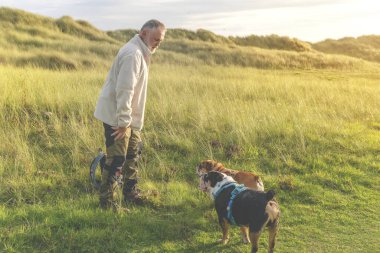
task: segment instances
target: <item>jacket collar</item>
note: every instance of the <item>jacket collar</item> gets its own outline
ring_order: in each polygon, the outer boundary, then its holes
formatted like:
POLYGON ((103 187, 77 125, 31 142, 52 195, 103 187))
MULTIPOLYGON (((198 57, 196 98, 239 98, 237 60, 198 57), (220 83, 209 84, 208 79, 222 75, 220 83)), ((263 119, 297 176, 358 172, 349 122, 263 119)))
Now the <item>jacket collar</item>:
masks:
POLYGON ((131 42, 139 47, 142 51, 144 55, 144 57, 150 57, 153 53, 147 46, 143 41, 139 35, 140 34, 136 34, 132 39, 131 42))

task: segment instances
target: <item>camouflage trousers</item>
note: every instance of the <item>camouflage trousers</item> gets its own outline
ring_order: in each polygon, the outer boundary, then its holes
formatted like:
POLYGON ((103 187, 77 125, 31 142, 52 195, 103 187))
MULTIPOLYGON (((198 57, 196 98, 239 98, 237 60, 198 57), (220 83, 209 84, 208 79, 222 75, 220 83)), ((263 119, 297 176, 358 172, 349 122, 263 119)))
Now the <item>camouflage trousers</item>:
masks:
POLYGON ((114 136, 110 136, 114 131, 111 126, 103 123, 106 142, 106 160, 104 169, 102 175, 99 199, 100 197, 100 206, 103 208, 117 207, 118 180, 122 174, 123 182, 123 193, 124 197, 130 192, 134 190, 136 183, 137 185, 138 166, 137 162, 141 154, 141 135, 139 131, 129 128, 127 129, 125 137, 119 140, 114 141, 114 136))

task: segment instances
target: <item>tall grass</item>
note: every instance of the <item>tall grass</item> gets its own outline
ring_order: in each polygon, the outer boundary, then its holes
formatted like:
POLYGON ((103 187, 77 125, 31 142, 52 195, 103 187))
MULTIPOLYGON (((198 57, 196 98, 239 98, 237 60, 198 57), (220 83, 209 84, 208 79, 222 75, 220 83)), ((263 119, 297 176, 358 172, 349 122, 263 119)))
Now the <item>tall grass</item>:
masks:
MULTIPOLYGON (((130 214, 115 214, 98 210, 97 194, 88 181, 88 166, 98 147, 103 147, 102 125, 92 115, 97 97, 107 72, 107 68, 90 71, 57 71, 28 68, 0 67, 0 123, 0 251, 13 252, 218 252, 237 252, 248 251, 249 247, 239 243, 238 229, 232 229, 232 242, 225 247, 214 243, 220 234, 211 201, 197 190, 197 178, 194 174, 194 167, 201 159, 212 158, 223 162, 227 167, 254 171, 262 176, 267 189, 277 190, 282 212, 282 223, 277 248, 279 252, 376 252, 378 243, 379 175, 380 125, 379 74, 366 72, 263 70, 236 67, 163 65, 153 64, 151 68, 146 120, 143 134, 144 154, 141 163, 142 188, 146 190, 159 190, 159 196, 151 199, 149 207, 133 207, 130 214)), ((260 245, 262 253, 268 243, 264 233, 260 245)))

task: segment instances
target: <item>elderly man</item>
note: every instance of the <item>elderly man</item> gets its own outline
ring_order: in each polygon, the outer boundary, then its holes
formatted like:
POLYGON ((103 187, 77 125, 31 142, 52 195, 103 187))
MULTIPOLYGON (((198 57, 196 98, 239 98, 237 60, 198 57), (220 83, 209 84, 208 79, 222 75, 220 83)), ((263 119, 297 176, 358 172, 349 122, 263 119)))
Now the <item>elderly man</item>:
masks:
POLYGON ((150 58, 163 40, 165 35, 166 29, 163 23, 157 20, 149 20, 142 27, 138 35, 137 34, 127 43, 120 49, 113 63, 99 97, 94 114, 96 118, 103 122, 106 144, 106 150, 107 156, 101 182, 100 193, 100 206, 105 209, 112 207, 116 208, 115 196, 118 183, 118 178, 123 174, 123 191, 124 199, 128 204, 129 202, 139 204, 142 199, 139 191, 136 187, 137 181, 137 162, 139 154, 139 146, 141 142, 140 132, 143 126, 145 105, 147 93, 148 75, 150 58))

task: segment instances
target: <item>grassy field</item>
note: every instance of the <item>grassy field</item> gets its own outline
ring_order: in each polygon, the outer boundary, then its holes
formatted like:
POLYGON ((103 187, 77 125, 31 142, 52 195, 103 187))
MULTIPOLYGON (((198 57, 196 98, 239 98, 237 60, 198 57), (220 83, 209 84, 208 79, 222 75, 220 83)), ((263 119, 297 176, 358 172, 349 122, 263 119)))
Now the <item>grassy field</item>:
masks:
MULTIPOLYGON (((98 147, 103 147, 102 125, 92 115, 97 97, 107 72, 105 68, 82 71, 60 71, 0 66, 0 140, 0 252, 249 252, 250 246, 241 244, 238 227, 231 230, 231 242, 224 247, 215 242, 221 236, 212 202, 206 195, 197 190, 197 177, 193 172, 199 160, 211 158, 218 160, 230 168, 254 171, 262 176, 266 189, 276 189, 282 212, 281 228, 276 248, 277 252, 380 252, 380 219, 378 213, 380 206, 379 184, 380 160, 380 76, 377 72, 317 70, 259 70, 251 68, 198 65, 188 66, 165 64, 152 64, 144 132, 144 154, 141 163, 142 189, 160 191, 160 195, 150 199, 150 205, 143 207, 133 207, 128 215, 99 210, 97 192, 90 184, 88 167, 98 147)), ((267 252, 267 234, 265 230, 260 241, 260 252, 267 252)))
MULTIPOLYGON (((130 30, 102 32, 87 22, 65 17, 55 19, 17 10, 0 7, 0 16, 0 156, 0 252, 249 252, 250 246, 241 244, 238 228, 232 229, 230 243, 225 246, 216 244, 221 235, 212 201, 203 193, 199 191, 195 167, 202 159, 216 159, 230 168, 254 171, 262 177, 266 188, 276 190, 282 213, 281 226, 276 252, 380 252, 380 184, 380 67, 378 58, 379 36, 373 35, 312 44, 295 39, 277 36, 222 37, 205 30, 191 31, 170 28, 164 43, 152 60, 145 125, 143 133, 144 149, 140 165, 141 187, 147 191, 159 190, 159 196, 150 197, 148 206, 132 208, 129 214, 101 211, 98 207, 98 194, 89 181, 89 165, 101 146, 104 150, 102 125, 92 116, 97 98, 112 60, 120 46, 137 31, 130 30)), ((268 239, 265 230, 260 241, 260 252, 266 252, 268 239)))

